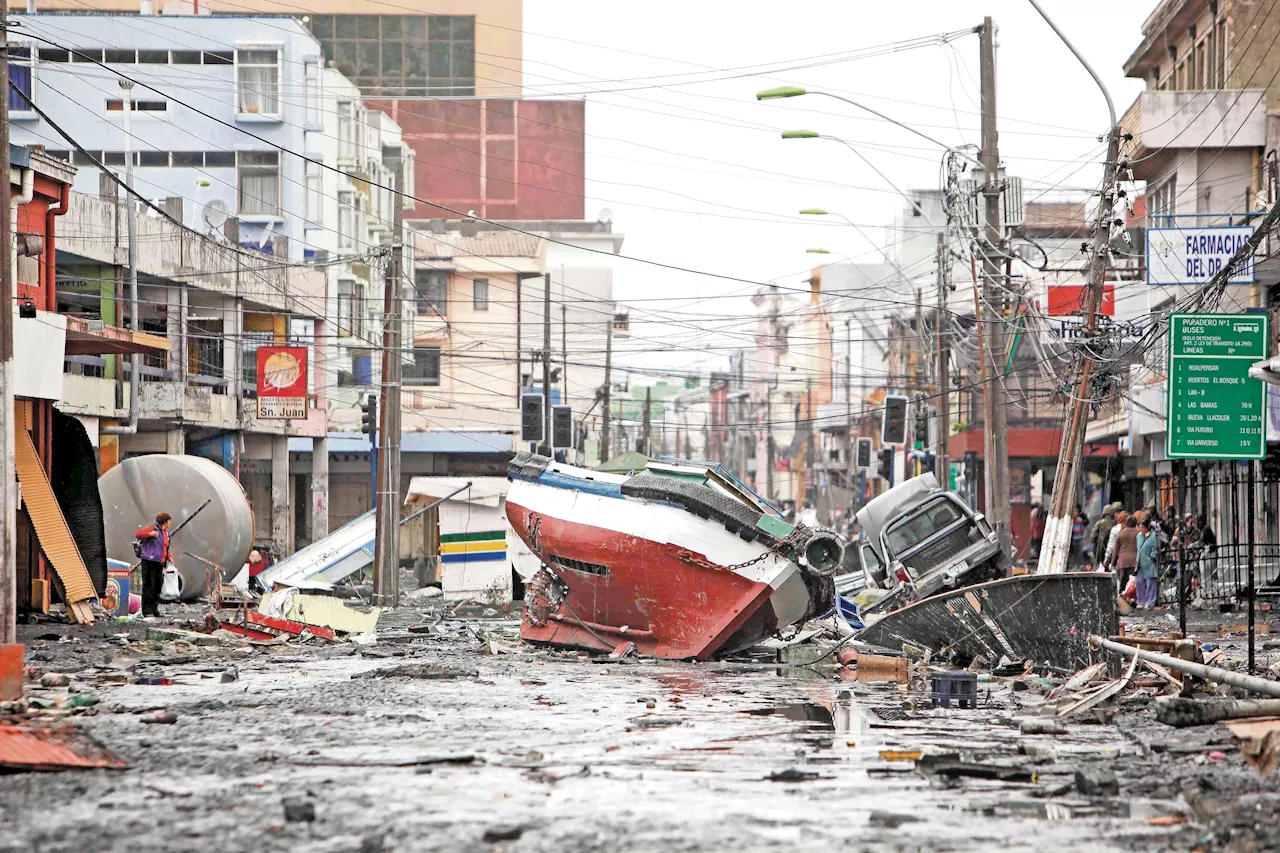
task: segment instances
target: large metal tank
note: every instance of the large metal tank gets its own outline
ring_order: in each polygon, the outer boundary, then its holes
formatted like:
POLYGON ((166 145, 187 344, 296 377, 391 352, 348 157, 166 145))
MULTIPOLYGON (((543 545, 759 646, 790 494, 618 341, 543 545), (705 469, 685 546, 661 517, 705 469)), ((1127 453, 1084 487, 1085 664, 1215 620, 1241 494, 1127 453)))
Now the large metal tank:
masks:
POLYGON ((156 454, 130 458, 109 469, 98 481, 104 512, 108 558, 137 563, 132 547, 135 531, 153 522, 156 514, 162 511, 172 514, 174 529, 209 499, 210 504, 174 537, 171 548, 173 562, 181 575, 183 600, 194 600, 205 593, 208 564, 195 557, 219 565, 233 574, 242 567, 252 546, 253 516, 247 497, 235 477, 215 462, 197 456, 156 454))

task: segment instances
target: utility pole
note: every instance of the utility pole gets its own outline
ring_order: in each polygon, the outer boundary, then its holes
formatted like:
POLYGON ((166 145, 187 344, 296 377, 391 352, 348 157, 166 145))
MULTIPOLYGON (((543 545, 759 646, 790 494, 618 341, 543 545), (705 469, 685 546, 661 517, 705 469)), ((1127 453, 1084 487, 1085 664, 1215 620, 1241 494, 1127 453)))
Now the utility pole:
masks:
MULTIPOLYGON (((569 389, 567 375, 568 368, 567 349, 567 308, 564 303, 563 276, 563 267, 562 270, 562 302, 561 306, 562 322, 562 363, 561 386, 562 390, 561 405, 571 405, 569 397, 569 389)), ((573 450, 576 445, 576 434, 570 448, 565 448, 566 462, 574 462, 573 450)))
POLYGON ((937 293, 935 323, 935 345, 937 388, 938 439, 935 457, 935 470, 944 489, 950 489, 949 452, 950 413, 949 398, 950 381, 949 372, 949 358, 944 331, 947 318, 948 273, 949 269, 948 242, 946 234, 941 231, 937 236, 937 293))
POLYGON ((990 385, 990 417, 984 433, 987 467, 990 472, 990 490, 987 495, 986 514, 998 534, 1001 546, 1005 553, 1012 553, 1010 522, 1009 470, 1006 414, 1007 410, 1004 355, 1005 343, 1003 307, 1005 286, 1000 259, 1003 240, 1002 217, 1002 189, 999 174, 1000 167, 996 121, 995 27, 992 18, 985 17, 981 31, 981 160, 985 174, 985 238, 983 242, 983 288, 986 311, 977 318, 980 324, 985 316, 990 326, 987 354, 991 364, 990 385))
POLYGON ((613 326, 612 310, 610 310, 606 328, 606 350, 604 376, 604 386, 602 395, 603 411, 602 420, 600 461, 603 462, 612 456, 611 436, 610 432, 611 414, 611 381, 613 326))
POLYGON ((551 274, 547 272, 544 276, 544 304, 542 357, 543 375, 544 428, 544 443, 553 457, 551 426, 552 428, 552 407, 550 383, 551 379, 551 274))
POLYGON ((846 360, 845 379, 846 413, 846 463, 847 483, 849 495, 849 510, 853 505, 853 482, 855 467, 854 449, 856 444, 853 433, 851 364, 852 348, 851 326, 852 318, 845 320, 846 330, 846 360))
POLYGON ((774 500, 774 474, 776 462, 773 430, 771 400, 770 390, 766 382, 765 393, 766 458, 766 499, 770 501, 774 500))
POLYGON ((399 542, 401 445, 402 303, 403 213, 399 201, 402 193, 403 165, 401 161, 396 163, 393 226, 394 231, 384 289, 384 320, 380 404, 382 452, 379 456, 380 474, 375 515, 374 604, 381 606, 396 606, 399 595, 399 542))
MULTIPOLYGON (((1112 213, 1115 201, 1115 181, 1119 157, 1120 129, 1117 125, 1114 103, 1099 76, 1035 0, 1030 0, 1031 4, 1046 21, 1095 81, 1104 96, 1109 114, 1109 122, 1102 188, 1094 223, 1084 321, 1085 356, 1080 379, 1071 409, 1066 418, 1057 471, 1038 567, 1039 573, 1061 573, 1066 571, 1072 524, 1081 465, 1095 357, 1091 345, 1096 329, 1097 313, 1102 301, 1106 274, 1109 267, 1109 250, 1112 213)), ((1223 272, 1229 274, 1230 264, 1223 272)))
MULTIPOLYGON (((7 166, 0 190, 0 266, 0 428, 0 475, 3 479, 0 489, 0 646, 16 643, 16 506, 17 500, 13 357, 14 288, 12 258, 11 185, 7 166)), ((9 81, 7 45, 7 3, 0 7, 0 80, 9 81)), ((8 91, 0 101, 0 149, 7 159, 9 150, 9 126, 8 91)), ((21 698, 20 685, 18 696, 0 696, 4 701, 21 698)))
POLYGON ((522 289, 523 275, 517 273, 515 283, 515 305, 516 309, 515 336, 515 365, 516 369, 515 400, 517 411, 519 411, 523 392, 523 374, 522 325, 522 289))

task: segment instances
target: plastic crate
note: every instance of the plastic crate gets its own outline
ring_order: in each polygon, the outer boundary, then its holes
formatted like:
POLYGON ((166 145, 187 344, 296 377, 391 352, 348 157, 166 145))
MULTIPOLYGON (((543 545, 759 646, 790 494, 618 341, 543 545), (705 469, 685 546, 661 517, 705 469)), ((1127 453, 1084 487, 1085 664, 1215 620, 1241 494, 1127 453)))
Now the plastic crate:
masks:
POLYGON ((964 672, 931 673, 932 702, 934 707, 950 708, 954 705, 959 708, 972 709, 977 705, 977 674, 964 672))

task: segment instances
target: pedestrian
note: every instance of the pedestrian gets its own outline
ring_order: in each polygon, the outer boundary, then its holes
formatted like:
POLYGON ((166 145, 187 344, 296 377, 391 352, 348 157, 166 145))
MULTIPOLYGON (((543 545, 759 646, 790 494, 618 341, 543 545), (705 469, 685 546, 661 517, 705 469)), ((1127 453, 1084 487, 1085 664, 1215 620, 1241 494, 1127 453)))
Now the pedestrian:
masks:
POLYGON ((1088 520, 1081 506, 1077 505, 1076 512, 1072 520, 1071 533, 1070 566, 1078 566, 1082 564, 1084 559, 1084 548, 1086 531, 1088 527, 1088 520))
POLYGON ((1109 535, 1107 547, 1105 554, 1105 567, 1109 570, 1115 571, 1115 563, 1116 545, 1119 534, 1123 529, 1128 514, 1121 508, 1116 511, 1114 518, 1114 524, 1109 535))
POLYGON ((1158 586, 1159 543, 1152 519, 1144 520, 1137 538, 1137 587, 1136 604, 1139 609, 1150 609, 1156 605, 1158 586))
POLYGON ((171 515, 166 512, 159 512, 155 517, 155 524, 138 529, 134 537, 142 542, 140 551, 142 586, 142 616, 160 617, 159 605, 164 569, 170 559, 170 532, 171 515))
POLYGON ((1117 537, 1115 552, 1115 563, 1117 578, 1118 591, 1122 596, 1127 589, 1129 580, 1137 566, 1138 548, 1138 519, 1136 515, 1125 518, 1124 525, 1117 537))
POLYGON ((1048 513, 1040 503, 1035 503, 1032 508, 1031 517, 1030 554, 1030 558, 1038 560, 1041 551, 1046 528, 1047 517, 1048 513))
POLYGON ((1202 564, 1201 583, 1200 593, 1202 597, 1212 595, 1217 579, 1218 539, 1209 524, 1207 515, 1203 514, 1199 518, 1197 524, 1202 564))
POLYGON ((1103 566, 1111 531, 1115 524, 1114 514, 1121 508, 1117 502, 1105 505, 1102 514, 1092 526, 1090 538, 1094 565, 1099 568, 1103 566))

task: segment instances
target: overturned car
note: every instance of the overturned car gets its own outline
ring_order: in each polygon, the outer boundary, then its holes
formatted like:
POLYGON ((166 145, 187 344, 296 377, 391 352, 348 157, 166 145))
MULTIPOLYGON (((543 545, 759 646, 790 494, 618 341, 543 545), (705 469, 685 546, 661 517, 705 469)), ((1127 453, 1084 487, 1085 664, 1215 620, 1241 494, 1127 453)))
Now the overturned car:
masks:
POLYGON ((868 612, 885 612, 915 600, 960 587, 1002 578, 1007 560, 996 535, 983 515, 975 512, 959 495, 941 488, 933 474, 925 474, 906 481, 867 503, 855 516, 866 537, 855 551, 868 587, 877 587, 888 592, 863 608, 868 612))

